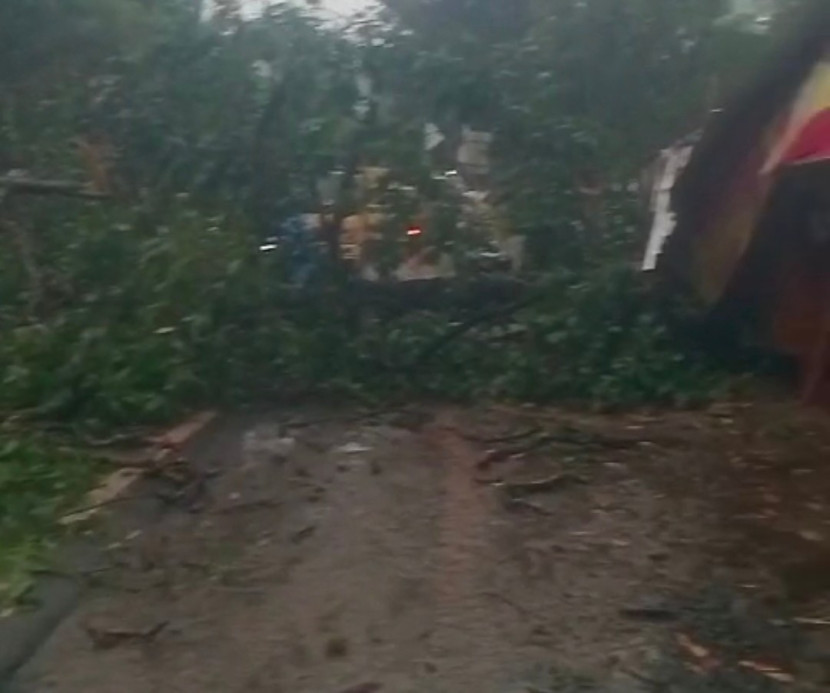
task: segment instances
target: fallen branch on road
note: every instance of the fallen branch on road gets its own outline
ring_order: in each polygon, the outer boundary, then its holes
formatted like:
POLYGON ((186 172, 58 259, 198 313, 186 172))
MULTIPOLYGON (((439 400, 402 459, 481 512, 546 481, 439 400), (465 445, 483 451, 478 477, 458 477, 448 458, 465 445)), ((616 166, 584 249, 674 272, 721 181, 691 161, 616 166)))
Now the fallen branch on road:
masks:
POLYGON ((513 314, 544 298, 544 293, 539 292, 513 303, 480 313, 456 325, 428 345, 419 353, 405 371, 413 374, 418 369, 423 366, 453 342, 476 327, 513 314))

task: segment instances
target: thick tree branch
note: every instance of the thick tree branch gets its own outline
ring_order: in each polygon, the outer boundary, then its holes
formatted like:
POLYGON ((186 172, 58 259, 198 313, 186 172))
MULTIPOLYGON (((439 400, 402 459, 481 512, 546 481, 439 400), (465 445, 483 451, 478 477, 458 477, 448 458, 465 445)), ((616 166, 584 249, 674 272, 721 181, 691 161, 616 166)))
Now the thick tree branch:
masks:
POLYGON ((108 199, 109 195, 90 189, 84 185, 70 181, 44 180, 14 176, 0 177, 0 195, 10 194, 54 195, 96 200, 108 199))

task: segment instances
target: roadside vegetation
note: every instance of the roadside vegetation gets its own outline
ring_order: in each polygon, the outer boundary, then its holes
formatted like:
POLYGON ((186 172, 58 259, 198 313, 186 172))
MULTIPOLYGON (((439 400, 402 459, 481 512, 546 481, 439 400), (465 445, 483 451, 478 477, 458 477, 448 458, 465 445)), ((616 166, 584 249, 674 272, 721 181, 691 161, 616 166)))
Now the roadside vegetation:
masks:
MULTIPOLYGON (((55 532, 55 518, 76 503, 95 478, 95 463, 42 430, 100 435, 123 426, 161 424, 194 409, 335 395, 367 401, 406 397, 578 402, 595 407, 698 404, 724 391, 725 379, 676 333, 635 265, 645 238, 644 218, 630 185, 658 148, 703 125, 708 111, 746 77, 775 43, 776 29, 757 34, 723 21, 724 4, 716 0, 524 1, 507 17, 503 0, 388 1, 388 7, 343 26, 304 6, 277 3, 262 16, 248 17, 233 0, 217 1, 211 13, 199 0, 40 0, 0 4, 0 408, 6 423, 0 431, 0 604, 26 594, 28 569, 55 532), (476 294, 476 277, 462 273, 450 282, 447 300, 420 303, 405 296, 390 307, 356 284, 332 253, 311 286, 299 291, 291 281, 289 253, 260 253, 260 244, 289 216, 319 209, 316 181, 336 168, 345 174, 334 208, 335 218, 360 208, 349 181, 361 166, 385 166, 396 183, 415 187, 435 211, 435 232, 449 252, 463 253, 464 240, 452 233, 460 210, 431 184, 437 171, 422 149, 424 125, 433 122, 450 132, 466 125, 493 133, 491 192, 507 227, 526 238, 528 263, 511 285, 516 295, 493 306, 476 294), (79 181, 85 196, 23 193, 20 180, 79 181), (468 290, 473 299, 452 300, 468 290)), ((392 199, 390 217, 404 225, 407 204, 392 199)))

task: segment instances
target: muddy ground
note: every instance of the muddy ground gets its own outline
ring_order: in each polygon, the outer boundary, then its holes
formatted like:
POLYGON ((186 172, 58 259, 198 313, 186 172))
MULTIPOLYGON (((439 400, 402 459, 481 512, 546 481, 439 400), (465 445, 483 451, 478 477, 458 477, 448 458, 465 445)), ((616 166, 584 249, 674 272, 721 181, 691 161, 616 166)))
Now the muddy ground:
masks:
POLYGON ((556 691, 644 692, 830 691, 830 417, 781 403, 735 404, 696 413, 610 416, 525 408, 422 408, 391 412, 286 412, 223 419, 185 460, 207 481, 195 493, 165 498, 169 508, 135 532, 110 521, 106 562, 84 576, 93 586, 86 598, 17 679, 17 690, 68 693, 371 693, 542 693, 556 691))

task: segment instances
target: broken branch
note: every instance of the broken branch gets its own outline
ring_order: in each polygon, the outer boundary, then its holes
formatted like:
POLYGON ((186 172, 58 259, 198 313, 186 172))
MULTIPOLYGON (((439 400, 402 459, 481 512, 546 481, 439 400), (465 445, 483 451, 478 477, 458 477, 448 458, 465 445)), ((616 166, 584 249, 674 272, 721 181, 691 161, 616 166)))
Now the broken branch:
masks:
POLYGON ((10 194, 54 195, 95 200, 109 199, 109 195, 91 189, 85 185, 69 181, 43 180, 14 176, 0 177, 0 190, 10 194))

